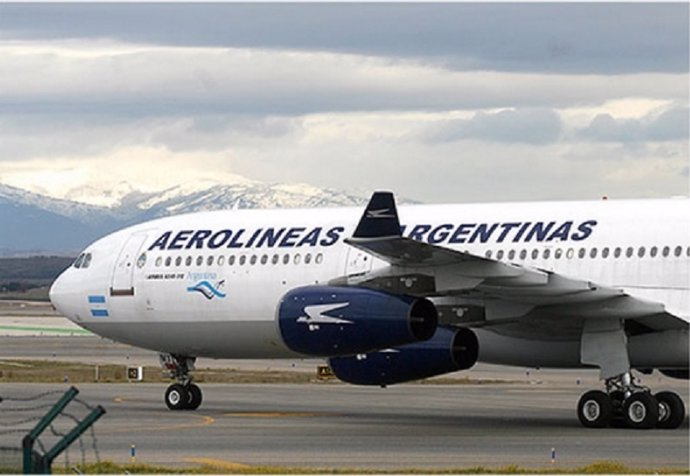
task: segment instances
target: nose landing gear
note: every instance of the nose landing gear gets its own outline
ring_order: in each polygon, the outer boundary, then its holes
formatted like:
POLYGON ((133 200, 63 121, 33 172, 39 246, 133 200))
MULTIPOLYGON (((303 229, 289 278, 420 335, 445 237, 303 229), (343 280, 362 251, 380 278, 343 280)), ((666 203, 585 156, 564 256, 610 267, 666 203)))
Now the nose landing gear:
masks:
POLYGON ((169 371, 169 376, 179 381, 169 386, 165 393, 164 399, 167 407, 171 410, 196 410, 201 404, 203 399, 201 390, 196 384, 192 383, 192 378, 189 372, 194 369, 195 358, 183 356, 167 354, 160 354, 159 356, 162 367, 169 371))

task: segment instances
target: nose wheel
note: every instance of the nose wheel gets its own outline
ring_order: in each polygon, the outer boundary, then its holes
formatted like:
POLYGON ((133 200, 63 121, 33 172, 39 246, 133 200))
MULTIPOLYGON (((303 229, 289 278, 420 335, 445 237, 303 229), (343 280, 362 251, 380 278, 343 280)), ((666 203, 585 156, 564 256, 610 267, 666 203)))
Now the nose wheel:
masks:
POLYGON ((169 386, 165 393, 165 403, 170 410, 195 410, 202 404, 202 393, 200 388, 196 385, 192 383, 185 385, 177 383, 169 386))
POLYGON ((162 367, 168 371, 170 378, 176 379, 179 382, 173 384, 168 387, 165 393, 164 398, 166 405, 170 410, 196 410, 201 404, 203 399, 201 390, 196 384, 192 383, 192 378, 189 374, 194 368, 195 357, 191 357, 168 354, 160 354, 159 356, 162 367))

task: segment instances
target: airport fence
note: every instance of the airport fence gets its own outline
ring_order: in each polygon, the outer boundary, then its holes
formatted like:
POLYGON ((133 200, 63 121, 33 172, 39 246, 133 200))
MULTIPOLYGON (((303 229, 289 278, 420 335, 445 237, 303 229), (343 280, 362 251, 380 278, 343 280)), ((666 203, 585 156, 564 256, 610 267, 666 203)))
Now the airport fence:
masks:
POLYGON ((106 412, 100 405, 95 407, 76 397, 79 392, 74 386, 65 392, 60 389, 26 397, 14 397, 0 390, 0 473, 51 474, 53 464, 59 457, 68 471, 78 463, 85 464, 92 454, 94 462, 100 462, 97 440, 93 424, 106 412), (79 455, 75 458, 70 450, 73 443, 77 443, 79 455), (76 403, 68 409, 69 403, 76 403))

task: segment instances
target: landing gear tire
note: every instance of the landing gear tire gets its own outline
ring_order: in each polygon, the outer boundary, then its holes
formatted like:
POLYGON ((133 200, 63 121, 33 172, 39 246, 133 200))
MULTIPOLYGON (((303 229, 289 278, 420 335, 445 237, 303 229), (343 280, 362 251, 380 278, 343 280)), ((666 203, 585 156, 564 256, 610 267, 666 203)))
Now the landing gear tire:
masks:
POLYGON ((189 398, 185 409, 190 410, 196 410, 201 404, 203 399, 201 389, 196 385, 192 383, 188 385, 187 390, 189 398))
POLYGON ((171 410, 181 410, 187 408, 188 403, 190 399, 189 393, 186 387, 181 384, 174 384, 169 386, 165 393, 165 402, 167 406, 171 410))
POLYGON ((642 391, 632 394, 624 403, 624 409, 623 414, 627 426, 636 429, 647 429, 654 428, 657 424, 659 420, 659 405, 656 399, 648 392, 642 391))
POLYGON ((657 393, 654 397, 658 401, 659 417, 656 426, 662 429, 674 429, 679 427, 685 419, 685 407, 681 398, 674 392, 665 391, 657 393))
POLYGON ((578 403, 578 417, 583 426, 590 428, 602 428, 608 426, 613 416, 613 407, 611 399, 604 391, 592 390, 583 394, 578 403))
POLYGON ((625 397, 624 391, 617 390, 610 393, 609 395, 612 402, 613 410, 612 418, 610 424, 611 427, 616 428, 626 428, 625 420, 623 414, 623 409, 625 397))

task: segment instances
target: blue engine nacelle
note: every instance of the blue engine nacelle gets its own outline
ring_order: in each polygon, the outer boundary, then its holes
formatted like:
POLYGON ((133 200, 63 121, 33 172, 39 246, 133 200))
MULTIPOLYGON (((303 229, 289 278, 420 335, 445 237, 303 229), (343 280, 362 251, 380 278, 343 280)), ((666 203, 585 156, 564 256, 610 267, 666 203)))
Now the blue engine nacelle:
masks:
POLYGON ((469 369, 476 363, 478 355, 478 341, 474 332, 466 328, 454 330, 440 326, 430 340, 356 356, 336 357, 329 359, 330 368, 338 378, 346 382, 361 385, 378 385, 382 386, 426 378, 451 372, 469 369))
POLYGON ((438 319, 435 306, 428 299, 396 295, 364 288, 317 286, 308 286, 292 290, 283 297, 279 305, 277 317, 282 339, 291 350, 302 354, 325 357, 358 354, 388 347, 426 340, 432 337, 436 331, 438 319))

